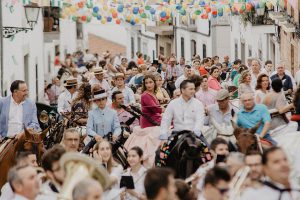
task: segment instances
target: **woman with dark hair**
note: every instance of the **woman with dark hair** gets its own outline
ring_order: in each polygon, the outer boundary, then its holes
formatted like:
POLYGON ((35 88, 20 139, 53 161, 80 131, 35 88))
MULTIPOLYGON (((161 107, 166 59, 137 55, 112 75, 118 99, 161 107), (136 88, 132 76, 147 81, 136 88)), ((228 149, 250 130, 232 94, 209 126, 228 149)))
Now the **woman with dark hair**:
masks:
POLYGON ((217 66, 213 66, 210 71, 210 75, 211 75, 208 79, 208 87, 212 89, 217 91, 221 89, 221 85, 218 79, 220 74, 219 71, 218 67, 217 66))
POLYGON ((273 117, 272 118, 270 130, 272 130, 282 125, 284 125, 288 123, 288 119, 286 118, 285 113, 290 109, 290 105, 288 105, 287 101, 286 101, 284 93, 282 91, 283 85, 281 80, 277 78, 273 79, 271 85, 273 90, 268 93, 265 97, 263 101, 263 103, 267 106, 270 111, 271 116, 273 112, 278 111, 280 115, 273 117), (274 111, 271 110, 273 109, 274 111))
POLYGON ((175 181, 175 185, 177 190, 176 189, 176 194, 179 200, 196 200, 197 198, 196 199, 197 194, 194 194, 191 188, 185 181, 180 179, 176 179, 175 181))
POLYGON ((255 93, 255 102, 261 104, 263 102, 264 98, 269 91, 270 89, 270 85, 269 76, 265 74, 262 74, 258 76, 255 93))
POLYGON ((146 199, 145 195, 144 182, 145 177, 147 169, 143 166, 143 151, 140 147, 136 146, 134 147, 133 147, 128 151, 128 155, 127 160, 129 164, 130 168, 126 169, 123 173, 122 176, 131 176, 133 177, 134 185, 135 189, 126 189, 121 195, 121 200, 135 200, 146 199))
POLYGON ((143 80, 142 86, 141 105, 143 115, 140 118, 140 126, 134 127, 133 132, 127 140, 124 146, 126 149, 130 149, 135 146, 139 146, 144 150, 145 158, 145 167, 152 167, 154 163, 155 156, 155 152, 158 147, 160 143, 159 137, 160 133, 160 129, 161 117, 162 109, 156 96, 157 88, 155 81, 155 77, 152 75, 146 75, 143 80))

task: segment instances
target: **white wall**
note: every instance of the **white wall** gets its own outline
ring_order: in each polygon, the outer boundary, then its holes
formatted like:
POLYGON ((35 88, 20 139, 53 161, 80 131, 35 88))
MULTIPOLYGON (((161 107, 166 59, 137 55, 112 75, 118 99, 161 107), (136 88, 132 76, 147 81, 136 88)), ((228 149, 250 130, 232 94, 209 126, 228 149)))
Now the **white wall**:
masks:
MULTIPOLYGON (((28 74, 27 80, 29 91, 29 96, 32 100, 36 100, 36 93, 40 94, 43 90, 44 86, 43 49, 43 27, 42 16, 41 11, 38 22, 35 26, 33 31, 23 32, 18 33, 11 39, 3 38, 3 63, 4 91, 6 90, 9 95, 9 86, 14 80, 18 79, 25 80, 25 73, 28 74), (27 72, 24 68, 24 56, 28 54, 28 67, 27 72), (37 89, 36 86, 36 75, 38 78, 37 89), (38 74, 36 74, 36 68, 35 70, 37 64, 38 68, 38 74)), ((11 2, 8 0, 2 2, 2 8, 3 26, 28 27, 22 3, 18 3, 14 6, 14 10, 12 13, 7 6, 6 8, 6 3, 11 2)), ((39 100, 41 97, 39 95, 39 100)))

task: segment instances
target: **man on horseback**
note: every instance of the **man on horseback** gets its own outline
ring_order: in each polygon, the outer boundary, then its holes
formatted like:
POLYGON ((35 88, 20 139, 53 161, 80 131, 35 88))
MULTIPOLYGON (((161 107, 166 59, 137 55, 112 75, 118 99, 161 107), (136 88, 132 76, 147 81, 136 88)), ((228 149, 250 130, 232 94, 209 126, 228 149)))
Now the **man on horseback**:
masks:
POLYGON ((201 133, 203 127, 204 121, 204 108, 203 104, 194 97, 195 93, 195 85, 192 81, 188 80, 184 80, 180 85, 181 97, 178 98, 171 101, 167 107, 164 113, 161 124, 161 133, 160 140, 167 140, 168 136, 170 135, 168 131, 170 127, 172 122, 174 127, 173 130, 176 131, 189 130, 194 132, 197 136, 201 137, 201 141, 206 141, 205 140, 201 133))
POLYGON ((270 113, 269 112, 266 106, 262 104, 255 104, 254 100, 254 96, 253 93, 245 93, 241 96, 241 100, 243 104, 243 108, 238 112, 237 117, 237 124, 239 127, 246 128, 251 128, 255 127, 256 124, 261 123, 259 127, 256 132, 259 136, 261 138, 263 138, 267 140, 273 144, 277 144, 276 143, 271 137, 268 132, 270 127, 271 121, 270 113))
POLYGON ((6 137, 13 137, 23 131, 24 126, 30 128, 34 129, 38 131, 40 129, 39 124, 37 118, 37 110, 36 106, 32 101, 27 98, 28 92, 27 84, 21 80, 15 80, 11 85, 10 90, 12 94, 7 97, 0 99, 0 139, 6 137))
POLYGON ((105 136, 109 133, 113 133, 113 137, 114 141, 117 137, 117 136, 121 134, 121 129, 119 120, 116 111, 106 106, 107 102, 107 94, 105 90, 94 91, 94 95, 91 101, 94 101, 96 105, 97 103, 97 108, 96 108, 89 112, 88 117, 87 128, 87 132, 89 136, 93 137, 98 141, 102 140, 104 136, 105 136))

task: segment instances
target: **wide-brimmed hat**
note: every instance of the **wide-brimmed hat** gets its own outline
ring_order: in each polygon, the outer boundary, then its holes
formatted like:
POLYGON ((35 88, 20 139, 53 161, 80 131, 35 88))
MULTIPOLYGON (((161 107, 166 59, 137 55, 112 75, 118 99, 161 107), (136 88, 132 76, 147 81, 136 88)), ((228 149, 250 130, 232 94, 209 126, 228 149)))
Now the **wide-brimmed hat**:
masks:
POLYGON ((64 86, 66 87, 71 86, 75 86, 79 83, 77 83, 77 79, 72 77, 69 77, 69 78, 65 80, 64 86))
POLYGON ((218 91, 216 95, 216 99, 217 101, 221 101, 229 97, 230 95, 228 91, 224 89, 222 89, 218 91))
POLYGON ((104 71, 102 67, 95 67, 93 70, 94 74, 104 74, 104 71))
POLYGON ((108 97, 107 92, 103 89, 98 90, 94 91, 93 95, 92 93, 92 98, 89 100, 92 101, 99 99, 108 97))
POLYGON ((120 78, 125 78, 125 77, 124 73, 116 73, 114 77, 115 79, 120 78))
POLYGON ((159 65, 159 61, 157 60, 153 60, 152 65, 156 65, 154 64, 159 65))

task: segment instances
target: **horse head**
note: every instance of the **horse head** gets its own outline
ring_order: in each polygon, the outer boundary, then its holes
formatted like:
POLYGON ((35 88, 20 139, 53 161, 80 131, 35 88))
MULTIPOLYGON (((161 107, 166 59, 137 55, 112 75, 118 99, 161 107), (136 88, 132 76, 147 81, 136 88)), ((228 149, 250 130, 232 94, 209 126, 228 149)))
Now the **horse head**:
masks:
POLYGON ((43 142, 43 140, 46 136, 47 132, 48 132, 49 128, 45 129, 42 133, 39 134, 38 132, 33 129, 29 129, 25 127, 24 128, 24 133, 19 139, 20 149, 24 151, 30 151, 37 155, 37 160, 40 161, 43 154, 45 150, 43 142))
POLYGON ((247 152, 252 150, 259 151, 259 147, 257 137, 255 134, 261 123, 262 122, 257 123, 254 127, 246 129, 247 128, 242 128, 238 126, 232 121, 232 124, 234 128, 234 134, 236 138, 236 143, 240 152, 246 154, 247 152))

